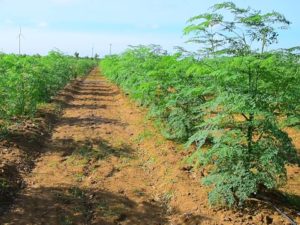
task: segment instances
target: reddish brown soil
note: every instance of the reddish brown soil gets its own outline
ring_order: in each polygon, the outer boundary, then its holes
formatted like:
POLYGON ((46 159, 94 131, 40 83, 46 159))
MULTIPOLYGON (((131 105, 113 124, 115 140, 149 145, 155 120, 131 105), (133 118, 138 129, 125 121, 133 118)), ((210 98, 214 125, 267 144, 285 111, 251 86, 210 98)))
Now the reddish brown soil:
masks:
MULTIPOLYGON (((199 181, 201 173, 192 172, 183 162, 186 153, 181 146, 170 141, 165 140, 146 118, 146 111, 136 106, 115 86, 99 75, 99 71, 95 70, 84 80, 61 94, 66 98, 62 100, 64 107, 63 115, 55 125, 52 135, 45 143, 42 154, 37 160, 32 173, 24 178, 27 185, 19 194, 12 208, 0 220, 0 224, 15 225, 43 224, 56 225, 83 224, 110 224, 135 225, 184 224, 188 225, 205 224, 289 224, 278 213, 262 203, 255 203, 255 208, 247 208, 243 211, 237 212, 210 208, 207 201, 207 188, 203 187, 199 181)), ((296 183, 290 182, 286 189, 299 190, 293 185, 300 184, 299 178, 295 172, 300 168, 292 168, 296 183)), ((300 223, 300 216, 291 215, 300 223)))

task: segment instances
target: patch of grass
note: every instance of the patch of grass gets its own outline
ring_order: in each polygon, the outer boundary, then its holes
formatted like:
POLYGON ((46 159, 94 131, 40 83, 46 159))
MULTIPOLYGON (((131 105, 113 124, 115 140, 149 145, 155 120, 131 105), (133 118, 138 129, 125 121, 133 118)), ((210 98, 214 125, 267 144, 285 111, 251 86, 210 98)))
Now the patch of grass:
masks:
POLYGON ((72 216, 74 218, 82 215, 85 219, 90 217, 90 213, 91 213, 90 209, 90 205, 87 204, 87 193, 83 190, 79 188, 74 186, 69 188, 65 191, 58 191, 54 193, 58 201, 64 204, 69 206, 71 210, 70 211, 70 216, 66 215, 66 216, 60 218, 60 223, 58 223, 62 225, 67 224, 65 225, 71 224, 75 224, 73 220, 69 217, 72 216))
POLYGON ((147 164, 154 164, 157 160, 157 158, 153 156, 149 158, 147 162, 149 163, 147 164))
POLYGON ((163 156, 167 156, 169 153, 167 149, 163 148, 161 148, 160 154, 163 156))
POLYGON ((175 152, 178 153, 185 151, 186 151, 186 149, 184 145, 182 144, 177 144, 175 147, 175 152))
POLYGON ((98 160, 102 160, 110 156, 111 155, 121 155, 123 150, 122 148, 118 149, 115 149, 109 146, 108 144, 104 143, 99 143, 97 147, 93 147, 88 145, 84 145, 75 150, 72 155, 77 156, 78 156, 87 160, 88 161, 93 160, 91 159, 98 160))
POLYGON ((49 167, 54 168, 58 168, 56 167, 60 164, 58 162, 54 161, 49 161, 48 164, 49 167))
POLYGON ((90 160, 94 158, 98 158, 97 154, 92 147, 91 147, 87 145, 83 145, 75 150, 72 154, 66 161, 67 164, 70 164, 74 166, 83 166, 87 165, 90 160))
POLYGON ((83 173, 78 173, 74 175, 75 178, 77 182, 82 182, 84 180, 85 176, 83 173))
POLYGON ((67 205, 71 205, 73 203, 73 199, 69 196, 63 195, 60 193, 56 193, 55 196, 57 200, 58 201, 62 203, 63 204, 67 205))
POLYGON ((141 189, 137 188, 133 190, 133 194, 134 194, 139 197, 144 196, 145 196, 145 192, 141 189))
POLYGON ((10 187, 8 182, 7 179, 3 178, 0 178, 0 193, 3 192, 4 192, 10 187))
POLYGON ((0 140, 2 140, 6 138, 9 133, 8 128, 8 123, 6 121, 0 120, 0 140))
POLYGON ((98 209, 102 212, 103 216, 107 217, 116 216, 119 214, 115 212, 111 209, 110 208, 108 202, 104 201, 100 203, 97 206, 98 209))
POLYGON ((156 140, 155 143, 155 147, 159 147, 165 144, 165 140, 161 139, 162 140, 156 140))
POLYGON ((85 194, 84 191, 77 187, 73 187, 69 189, 68 192, 73 198, 81 199, 85 198, 85 194))
POLYGON ((71 155, 70 158, 69 156, 65 162, 67 164, 73 166, 85 166, 88 162, 88 160, 77 156, 75 155, 71 155))
POLYGON ((173 178, 168 181, 172 184, 178 183, 177 182, 179 181, 175 178, 173 178))
POLYGON ((126 211, 126 208, 123 203, 115 204, 117 203, 110 203, 105 200, 101 201, 103 202, 98 203, 97 208, 97 209, 101 211, 103 216, 106 217, 113 217, 118 216, 126 211))
POLYGON ((148 140, 154 137, 154 134, 152 133, 153 132, 145 129, 142 133, 138 135, 138 136, 134 141, 138 143, 141 143, 143 141, 148 140))
POLYGON ((97 208, 100 210, 104 210, 108 208, 108 203, 105 201, 101 201, 103 202, 98 203, 97 208))
POLYGON ((73 225, 74 224, 72 219, 67 215, 62 216, 60 219, 60 223, 59 221, 60 225, 73 225))
POLYGON ((144 163, 140 165, 143 169, 145 171, 150 169, 153 164, 156 164, 154 163, 158 160, 156 158, 152 156, 153 157, 151 157, 144 163))
POLYGON ((121 159, 120 159, 123 165, 124 164, 129 164, 130 162, 130 158, 126 157, 121 157, 121 159))
POLYGON ((169 203, 174 196, 174 192, 172 191, 168 191, 164 193, 163 194, 161 197, 161 201, 162 199, 163 203, 167 205, 168 203, 169 205, 169 203))

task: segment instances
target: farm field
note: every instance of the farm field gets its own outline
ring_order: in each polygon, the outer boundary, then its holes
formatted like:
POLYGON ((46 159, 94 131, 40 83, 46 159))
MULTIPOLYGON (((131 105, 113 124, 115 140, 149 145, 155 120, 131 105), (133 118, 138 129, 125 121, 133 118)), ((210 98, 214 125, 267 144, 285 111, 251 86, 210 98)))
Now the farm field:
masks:
POLYGON ((45 103, 72 79, 84 75, 89 72, 95 63, 91 60, 87 59, 77 59, 73 57, 65 56, 59 52, 52 51, 48 55, 43 57, 39 56, 25 56, 0 54, 0 68, 1 72, 0 77, 0 119, 9 119, 15 116, 24 116, 33 115, 39 104, 45 103))
MULTIPOLYGON (((72 1, 47 0, 45 5, 57 12, 57 18, 53 18, 51 23, 40 20, 35 13, 30 20, 23 19, 28 32, 35 35, 35 40, 48 39, 49 43, 38 43, 29 54, 23 54, 23 29, 19 26, 18 45, 18 54, 0 52, 0 224, 13 225, 177 225, 300 225, 300 46, 291 45, 296 42, 293 37, 287 38, 292 22, 269 6, 259 10, 232 2, 219 2, 196 14, 190 2, 182 8, 182 14, 190 16, 183 28, 183 35, 186 39, 184 46, 169 47, 177 30, 181 14, 176 18, 166 16, 182 4, 177 2, 149 3, 148 8, 128 1, 128 7, 148 10, 132 14, 130 18, 118 11, 121 17, 129 19, 130 24, 108 21, 105 9, 112 10, 110 3, 103 3, 103 8, 96 7, 96 2, 86 5, 87 11, 105 13, 86 15, 81 0, 72 1), (146 14, 137 18, 142 21, 146 19, 151 7, 158 9, 160 4, 164 9, 155 14, 163 23, 132 24, 133 18, 140 13, 146 14), (86 50, 85 42, 91 42, 96 36, 101 42, 101 46, 110 47, 101 53, 93 42, 90 50, 86 50), (46 45, 55 45, 62 42, 64 52, 55 47, 46 54, 46 45), (136 43, 137 37, 143 38, 143 44, 130 45, 126 42, 136 43), (168 42, 163 45, 151 44, 152 39, 168 42), (43 55, 35 53, 36 49, 42 49, 43 55), (280 36, 286 41, 279 45, 280 36), (113 52, 115 45, 118 50, 113 52)), ((0 32, 5 29, 9 33, 21 16, 12 20, 2 17, 0 13, 0 32)), ((5 41, 8 51, 15 52, 9 39, 3 39, 0 34, 0 44, 5 41)), ((8 1, 2 1, 0 6, 13 7, 8 1)), ((278 9, 278 2, 273 6, 278 9)))
MULTIPOLYGON (((53 133, 45 142, 32 172, 24 178, 26 186, 18 195, 10 211, 1 217, 1 224, 153 224, 268 224, 272 218, 272 224, 290 224, 270 207, 262 203, 253 203, 245 207, 243 211, 216 209, 209 207, 207 196, 208 188, 199 184, 200 171, 194 171, 181 161, 188 154, 182 146, 165 139, 146 117, 147 113, 145 109, 136 106, 120 89, 100 75, 99 70, 94 70, 89 76, 70 85, 56 97, 56 102, 64 103, 64 108, 60 118, 56 122, 53 127, 53 133)), ((296 186, 300 184, 297 175, 299 168, 289 167, 289 183, 283 190, 299 195, 296 186)), ((299 220, 293 211, 286 209, 290 216, 299 220)), ((15 152, 15 146, 10 146, 10 151, 15 152)), ((20 142, 18 148, 23 147, 20 142)))

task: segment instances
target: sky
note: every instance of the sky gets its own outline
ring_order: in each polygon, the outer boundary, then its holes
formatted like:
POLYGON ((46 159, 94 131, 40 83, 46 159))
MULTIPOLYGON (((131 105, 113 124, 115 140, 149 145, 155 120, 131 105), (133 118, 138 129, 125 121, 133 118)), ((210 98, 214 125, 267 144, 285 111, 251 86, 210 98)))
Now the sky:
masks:
MULTIPOLYGON (((176 46, 182 46, 188 48, 195 48, 185 43, 188 37, 183 36, 182 30, 187 25, 186 21, 191 17, 205 12, 212 5, 223 1, 215 0, 92 0, 0 0, 0 51, 7 53, 18 53, 18 39, 19 27, 22 26, 21 52, 25 54, 47 54, 50 50, 58 49, 66 54, 73 55, 76 51, 82 56, 90 56, 94 52, 101 56, 109 54, 110 43, 112 45, 112 53, 119 53, 125 50, 128 45, 151 44, 157 44, 170 51, 176 46)), ((274 10, 284 14, 292 23, 289 30, 282 33, 277 46, 285 48, 300 45, 300 0, 231 0, 239 6, 259 9, 265 12, 274 10)))

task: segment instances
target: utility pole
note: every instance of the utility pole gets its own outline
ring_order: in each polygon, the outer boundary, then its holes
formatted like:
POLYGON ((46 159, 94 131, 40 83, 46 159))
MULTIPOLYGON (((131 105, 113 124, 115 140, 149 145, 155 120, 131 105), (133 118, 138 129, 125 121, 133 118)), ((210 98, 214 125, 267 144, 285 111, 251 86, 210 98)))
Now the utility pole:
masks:
POLYGON ((112 44, 110 44, 109 54, 112 55, 112 44))

